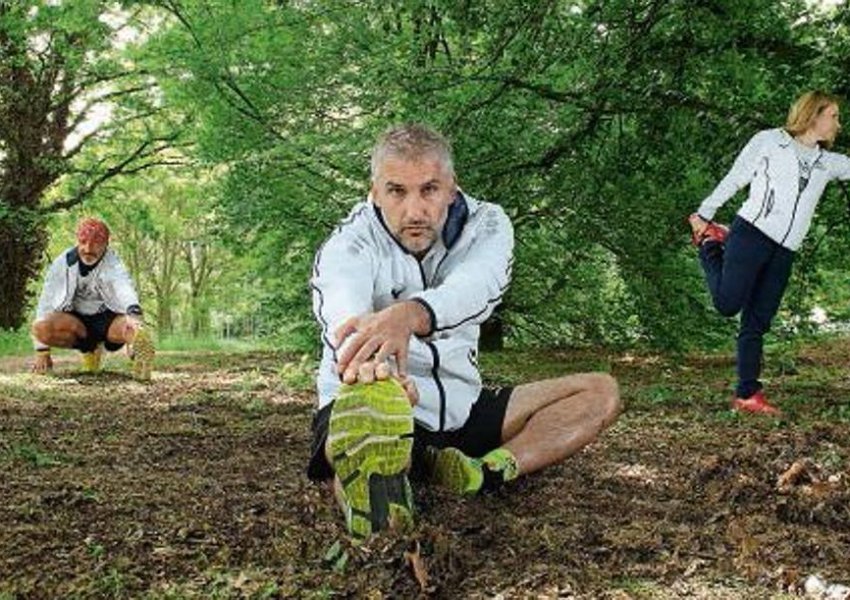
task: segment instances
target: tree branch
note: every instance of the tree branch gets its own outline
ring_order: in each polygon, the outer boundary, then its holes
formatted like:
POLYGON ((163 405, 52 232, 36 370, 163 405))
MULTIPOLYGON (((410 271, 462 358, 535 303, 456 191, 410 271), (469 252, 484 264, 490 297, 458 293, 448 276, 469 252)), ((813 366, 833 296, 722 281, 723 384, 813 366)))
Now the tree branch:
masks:
POLYGON ((65 210, 81 203, 106 181, 119 175, 132 174, 158 165, 173 164, 185 164, 166 159, 159 161, 153 161, 140 165, 133 165, 136 161, 148 158, 170 148, 170 143, 163 146, 154 146, 158 142, 171 142, 179 135, 175 133, 170 136, 152 138, 143 142, 134 152, 118 163, 107 169, 73 196, 65 200, 53 203, 49 206, 41 208, 40 213, 45 214, 65 210))

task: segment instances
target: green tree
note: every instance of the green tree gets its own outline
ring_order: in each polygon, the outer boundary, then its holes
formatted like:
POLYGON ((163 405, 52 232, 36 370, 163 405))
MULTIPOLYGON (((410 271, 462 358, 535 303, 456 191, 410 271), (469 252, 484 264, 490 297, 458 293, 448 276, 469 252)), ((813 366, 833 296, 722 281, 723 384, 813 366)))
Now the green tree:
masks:
POLYGON ((310 323, 305 284, 314 250, 348 208, 367 191, 367 152, 378 131, 397 121, 422 120, 447 133, 454 142, 461 184, 471 194, 503 204, 514 220, 518 240, 514 285, 501 313, 513 338, 523 343, 650 342, 667 348, 711 341, 712 333, 725 334, 729 323, 712 315, 683 221, 728 169, 737 151, 757 129, 781 124, 789 102, 802 90, 821 85, 846 92, 847 10, 821 14, 802 1, 724 0, 697 4, 683 0, 543 1, 495 0, 472 3, 454 1, 278 3, 256 0, 240 3, 165 0, 156 3, 171 19, 147 47, 153 60, 168 60, 173 68, 159 81, 170 103, 195 116, 193 157, 211 168, 221 166, 219 204, 223 236, 252 257, 262 286, 261 309, 279 322, 310 323), (695 319, 705 334, 692 336, 695 319))
POLYGON ((45 0, 0 1, 0 274, 0 328, 15 328, 22 323, 27 297, 27 282, 38 273, 46 241, 45 216, 78 205, 116 176, 136 173, 170 160, 162 155, 176 136, 174 129, 156 130, 144 127, 144 122, 159 110, 152 83, 130 61, 121 58, 121 34, 137 23, 141 11, 123 12, 117 3, 98 0, 75 0, 71 2, 52 2, 45 0), (103 145, 107 140, 113 144, 108 152, 103 145))

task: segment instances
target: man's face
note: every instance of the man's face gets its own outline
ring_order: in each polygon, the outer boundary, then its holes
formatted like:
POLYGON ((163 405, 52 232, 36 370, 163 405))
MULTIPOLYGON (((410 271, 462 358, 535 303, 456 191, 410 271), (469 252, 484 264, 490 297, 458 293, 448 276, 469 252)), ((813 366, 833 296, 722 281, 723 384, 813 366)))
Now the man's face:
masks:
POLYGON ((77 239, 77 247, 78 253, 82 262, 89 266, 96 264, 105 253, 108 243, 95 238, 91 238, 77 239))
POLYGON ((825 141, 831 144, 837 136, 841 128, 839 117, 839 109, 837 105, 831 104, 822 110, 815 120, 811 128, 817 136, 818 141, 825 141))
POLYGON ((413 161, 390 157, 386 158, 380 166, 373 181, 371 190, 373 201, 382 211, 386 223, 394 237, 410 252, 419 257, 423 256, 440 235, 448 213, 448 208, 457 193, 454 176, 447 171, 439 159, 427 156, 413 161))

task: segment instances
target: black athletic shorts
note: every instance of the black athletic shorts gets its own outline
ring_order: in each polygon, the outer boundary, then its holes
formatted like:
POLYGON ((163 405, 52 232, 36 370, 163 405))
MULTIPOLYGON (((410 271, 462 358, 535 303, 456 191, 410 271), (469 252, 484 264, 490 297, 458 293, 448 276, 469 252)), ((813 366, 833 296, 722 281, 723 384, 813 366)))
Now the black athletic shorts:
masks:
POLYGON ((125 344, 121 343, 114 343, 107 340, 107 333, 110 326, 114 319, 120 315, 108 310, 103 312, 92 315, 84 315, 74 311, 69 313, 77 318, 82 322, 86 329, 87 334, 86 338, 79 339, 74 343, 73 348, 85 353, 94 351, 98 343, 103 342, 106 350, 111 351, 115 351, 121 348, 125 344))
MULTIPOLYGON (((514 387, 503 387, 494 389, 483 388, 464 425, 460 429, 440 432, 430 431, 416 422, 415 426, 410 477, 416 479, 422 478, 422 460, 426 446, 457 448, 469 456, 479 457, 502 445, 501 433, 509 399, 514 387)), ((324 448, 327 439, 329 422, 333 401, 314 413, 312 425, 313 436, 307 474, 310 479, 316 481, 332 479, 334 472, 326 457, 324 448)))

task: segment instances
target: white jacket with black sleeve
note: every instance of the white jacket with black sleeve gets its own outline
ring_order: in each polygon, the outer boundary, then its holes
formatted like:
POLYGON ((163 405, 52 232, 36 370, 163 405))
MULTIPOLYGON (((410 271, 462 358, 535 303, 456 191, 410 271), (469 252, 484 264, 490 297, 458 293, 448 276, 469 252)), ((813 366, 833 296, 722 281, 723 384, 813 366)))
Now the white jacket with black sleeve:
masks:
POLYGON ((323 353, 317 381, 320 408, 331 402, 341 381, 337 372, 333 332, 348 318, 379 311, 399 301, 414 300, 423 304, 431 314, 432 330, 427 336, 412 336, 409 348, 408 370, 418 389, 420 400, 414 411, 414 418, 425 427, 433 431, 454 430, 463 426, 481 390, 481 380, 476 362, 480 325, 500 302, 510 282, 513 245, 513 229, 505 212, 497 205, 478 201, 459 192, 451 206, 442 236, 420 261, 409 253, 390 233, 377 206, 369 199, 356 205, 316 254, 311 282, 314 312, 322 330, 323 353))

